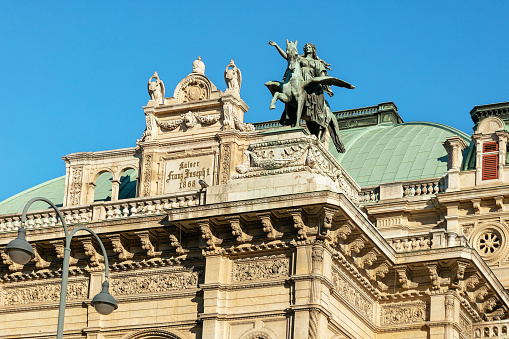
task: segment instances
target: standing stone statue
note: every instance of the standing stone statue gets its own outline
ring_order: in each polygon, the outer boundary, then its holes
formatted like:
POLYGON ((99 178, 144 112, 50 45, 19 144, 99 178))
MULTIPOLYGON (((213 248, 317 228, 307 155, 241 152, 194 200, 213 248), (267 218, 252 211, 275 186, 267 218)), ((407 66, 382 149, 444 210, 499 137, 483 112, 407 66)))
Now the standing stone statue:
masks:
POLYGON ((152 77, 150 77, 147 85, 148 87, 148 92, 150 96, 151 100, 158 104, 163 104, 164 102, 165 89, 163 81, 159 78, 157 71, 156 71, 152 77), (151 81, 154 79, 156 81, 151 81))
POLYGON ((227 86, 227 90, 235 91, 235 92, 239 93, 240 91, 242 79, 241 71, 236 66, 233 59, 232 59, 229 64, 226 68, 224 74, 225 81, 227 86))
POLYGON ((286 40, 286 52, 273 41, 269 41, 269 45, 274 46, 282 57, 287 60, 287 68, 282 82, 276 81, 270 81, 265 84, 273 94, 270 109, 274 109, 277 99, 285 103, 285 109, 280 120, 281 125, 299 126, 301 119, 306 120, 306 125, 310 132, 323 142, 325 138, 325 133, 328 128, 332 140, 338 152, 343 153, 345 149, 339 134, 339 126, 335 116, 333 115, 329 105, 324 96, 324 92, 332 96, 331 85, 352 89, 356 87, 338 78, 328 76, 327 70, 331 70, 330 65, 318 57, 315 46, 310 43, 305 44, 303 54, 299 56, 297 48, 297 41, 293 42, 286 40))

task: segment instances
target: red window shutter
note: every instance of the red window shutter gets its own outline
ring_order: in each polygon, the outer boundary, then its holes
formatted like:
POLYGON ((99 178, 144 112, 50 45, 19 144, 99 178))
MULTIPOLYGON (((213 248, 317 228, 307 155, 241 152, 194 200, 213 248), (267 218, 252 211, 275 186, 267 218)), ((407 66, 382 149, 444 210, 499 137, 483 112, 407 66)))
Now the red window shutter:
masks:
POLYGON ((482 170, 482 180, 486 180, 497 179, 498 177, 498 154, 489 154, 487 155, 483 155, 482 159, 483 157, 482 163, 483 161, 482 170))
POLYGON ((483 153, 487 152, 491 152, 498 151, 498 143, 496 142, 488 142, 483 144, 483 153))

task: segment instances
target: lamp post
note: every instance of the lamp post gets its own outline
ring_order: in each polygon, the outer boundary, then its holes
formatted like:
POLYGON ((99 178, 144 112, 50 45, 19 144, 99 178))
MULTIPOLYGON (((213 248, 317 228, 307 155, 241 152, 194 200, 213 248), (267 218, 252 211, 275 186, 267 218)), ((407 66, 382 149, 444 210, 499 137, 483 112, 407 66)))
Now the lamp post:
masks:
POLYGON ((108 279, 109 272, 107 255, 104 247, 100 239, 95 232, 88 228, 83 226, 76 227, 69 233, 66 223, 59 210, 50 200, 41 197, 37 197, 30 200, 23 209, 21 220, 22 224, 18 230, 18 236, 7 245, 4 250, 9 256, 12 261, 18 264, 24 265, 34 258, 35 254, 30 244, 25 240, 26 230, 23 225, 26 220, 26 216, 29 206, 36 201, 42 201, 48 203, 56 212, 62 223, 65 234, 65 246, 62 273, 62 279, 60 296, 59 311, 57 334, 57 339, 62 339, 65 314, 65 309, 71 247, 70 249, 71 240, 75 233, 81 230, 86 231, 93 235, 99 244, 104 257, 105 273, 105 280, 102 284, 102 291, 93 298, 91 303, 99 314, 108 315, 118 308, 115 300, 108 290, 109 286, 108 279))

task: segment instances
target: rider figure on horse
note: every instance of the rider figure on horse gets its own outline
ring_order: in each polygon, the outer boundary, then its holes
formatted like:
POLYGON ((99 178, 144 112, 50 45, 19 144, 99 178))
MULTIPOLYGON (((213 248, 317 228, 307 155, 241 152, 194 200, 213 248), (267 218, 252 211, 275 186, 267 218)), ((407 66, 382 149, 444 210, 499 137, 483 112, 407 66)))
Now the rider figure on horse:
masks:
MULTIPOLYGON (((299 107, 295 113, 295 106, 290 99, 282 95, 275 95, 270 108, 275 108, 275 100, 279 99, 285 103, 286 105, 280 121, 282 125, 299 125, 300 118, 304 119, 310 132, 315 135, 323 142, 325 134, 328 127, 334 143, 339 152, 344 152, 344 148, 339 136, 339 127, 324 96, 324 92, 330 96, 334 95, 329 85, 334 85, 349 88, 354 88, 354 86, 339 79, 331 77, 327 74, 327 70, 331 70, 330 65, 317 56, 316 47, 311 43, 305 44, 302 55, 297 55, 297 60, 295 60, 299 67, 293 67, 289 58, 288 53, 284 51, 273 41, 269 41, 270 45, 276 47, 281 56, 288 61, 289 65, 283 78, 283 82, 270 82, 266 84, 273 94, 279 90, 274 86, 278 83, 283 93, 283 87, 291 77, 297 77, 301 80, 302 86, 302 98, 293 98, 298 101, 301 100, 299 107), (300 70, 300 74, 293 74, 294 72, 300 70)), ((288 44, 296 45, 297 41, 293 43, 287 41, 287 51, 288 49, 288 44)))

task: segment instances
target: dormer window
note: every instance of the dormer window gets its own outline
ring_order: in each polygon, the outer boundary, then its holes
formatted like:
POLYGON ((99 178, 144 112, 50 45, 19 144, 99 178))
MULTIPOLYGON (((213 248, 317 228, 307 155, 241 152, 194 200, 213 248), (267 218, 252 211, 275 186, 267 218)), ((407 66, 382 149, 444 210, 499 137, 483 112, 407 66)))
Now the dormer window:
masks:
POLYGON ((487 180, 498 179, 498 155, 499 157, 498 148, 498 142, 484 142, 482 149, 482 180, 487 180))

